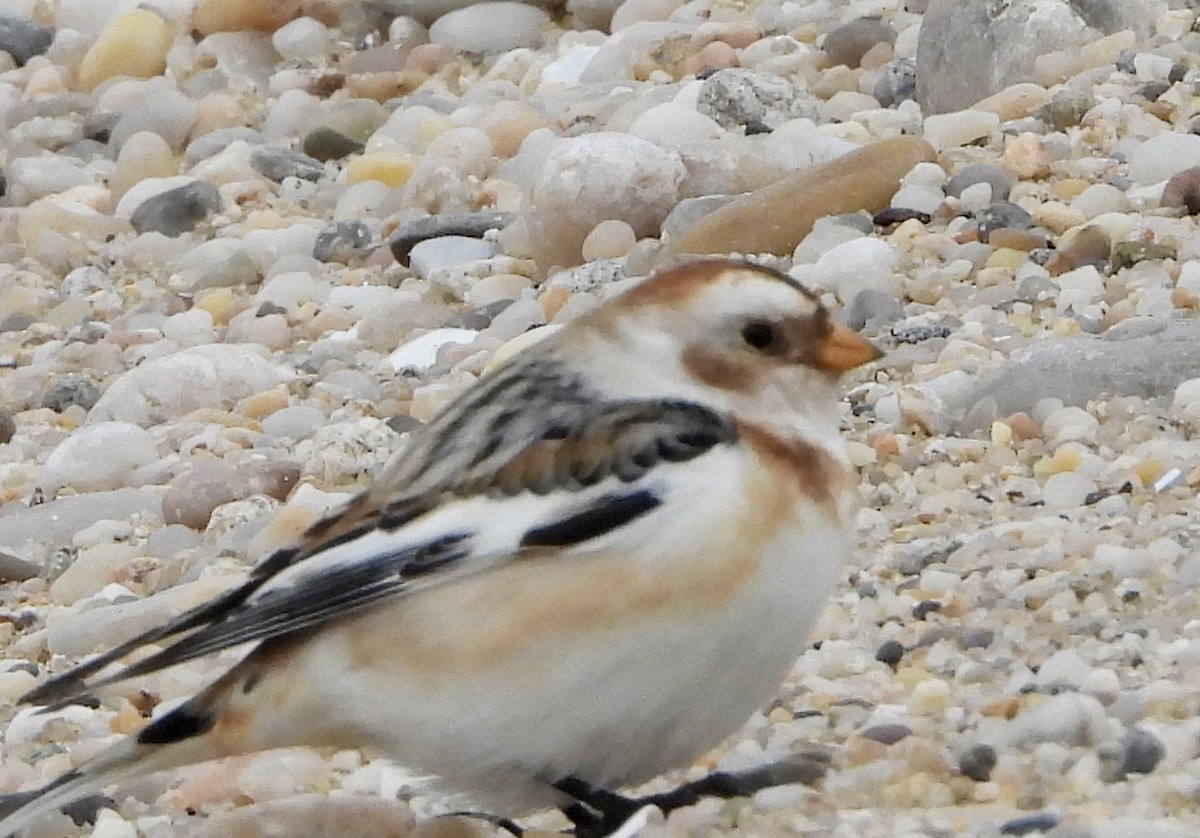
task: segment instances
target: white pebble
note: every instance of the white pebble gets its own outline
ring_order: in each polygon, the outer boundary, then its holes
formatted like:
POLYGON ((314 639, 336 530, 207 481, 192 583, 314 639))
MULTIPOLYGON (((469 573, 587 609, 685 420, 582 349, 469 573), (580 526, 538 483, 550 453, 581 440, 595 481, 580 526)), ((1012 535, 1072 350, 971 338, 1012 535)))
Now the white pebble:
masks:
POLYGON ((1128 169, 1129 177, 1138 184, 1151 185, 1168 179, 1175 174, 1196 165, 1200 165, 1200 135, 1167 131, 1142 142, 1132 153, 1128 169))
POLYGON ((1042 499, 1047 509, 1053 511, 1064 510, 1081 506, 1089 494, 1098 490, 1095 482, 1074 472, 1065 472, 1052 475, 1047 479, 1042 491, 1042 499))
POLYGON ((452 11, 440 17, 430 26, 429 35, 431 43, 442 44, 462 52, 495 53, 535 46, 541 41, 543 27, 549 22, 549 14, 534 5, 503 0, 499 2, 485 2, 452 11))
POLYGON ((310 59, 322 54, 328 49, 329 29, 319 21, 310 17, 300 17, 286 24, 277 30, 272 37, 272 44, 280 55, 286 59, 301 60, 310 59))
POLYGON ((893 196, 891 202, 891 207, 910 209, 931 215, 936 213, 946 197, 939 187, 920 184, 909 184, 901 187, 893 196))
POLYGON ((471 344, 479 333, 469 329, 447 327, 430 331, 403 344, 391 353, 388 360, 393 370, 398 372, 410 370, 414 370, 419 373, 428 370, 436 361, 438 351, 447 344, 471 344))
POLYGON ((69 486, 83 492, 108 490, 122 487, 135 469, 158 460, 157 444, 151 434, 137 425, 120 421, 111 421, 87 425, 75 431, 51 451, 39 476, 38 485, 51 497, 61 488, 69 486))
POLYGON ((496 253, 496 245, 492 242, 481 239, 463 236, 442 236, 420 242, 413 247, 409 254, 410 268, 418 277, 427 278, 433 271, 489 258, 496 253))
POLYGON ((952 113, 932 115, 924 120, 924 138, 939 150, 964 145, 989 136, 999 123, 999 115, 990 112, 975 110, 965 110, 952 113))
POLYGON ((902 281, 894 273, 898 257, 892 246, 885 241, 869 237, 860 237, 834 247, 817 260, 814 270, 816 280, 836 293, 843 302, 848 302, 860 291, 868 289, 877 290, 890 296, 897 296, 902 290, 902 281))
POLYGON ((1059 443, 1072 440, 1092 441, 1099 426, 1099 421, 1081 408, 1073 406, 1066 406, 1048 413, 1042 423, 1043 436, 1051 443, 1059 443))

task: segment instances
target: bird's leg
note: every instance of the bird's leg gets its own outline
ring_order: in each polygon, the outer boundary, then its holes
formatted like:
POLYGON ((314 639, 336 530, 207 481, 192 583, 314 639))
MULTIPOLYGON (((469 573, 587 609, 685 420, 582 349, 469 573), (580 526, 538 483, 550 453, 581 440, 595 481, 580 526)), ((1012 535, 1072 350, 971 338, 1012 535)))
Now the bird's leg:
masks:
POLYGON ((822 751, 805 751, 767 765, 739 772, 715 772, 666 792, 635 798, 626 797, 591 785, 574 777, 568 777, 554 783, 554 787, 578 801, 561 809, 574 825, 576 838, 604 838, 617 830, 645 806, 655 806, 665 815, 675 810, 693 805, 706 796, 724 799, 750 796, 765 788, 796 783, 812 785, 828 772, 830 755, 822 751))
POLYGON ((524 828, 510 819, 481 812, 465 811, 450 812, 448 817, 460 817, 481 820, 518 838, 522 838, 525 833, 524 828))
POLYGON ((575 777, 566 777, 554 783, 554 787, 578 801, 560 809, 573 824, 576 838, 604 838, 618 829, 645 805, 639 801, 596 787, 575 777))
POLYGON ((724 799, 751 796, 764 788, 797 783, 811 785, 821 779, 828 771, 831 756, 823 751, 808 751, 795 754, 773 763, 739 772, 713 772, 697 780, 683 784, 670 791, 631 800, 636 806, 654 805, 666 815, 677 809, 693 805, 706 796, 724 799))

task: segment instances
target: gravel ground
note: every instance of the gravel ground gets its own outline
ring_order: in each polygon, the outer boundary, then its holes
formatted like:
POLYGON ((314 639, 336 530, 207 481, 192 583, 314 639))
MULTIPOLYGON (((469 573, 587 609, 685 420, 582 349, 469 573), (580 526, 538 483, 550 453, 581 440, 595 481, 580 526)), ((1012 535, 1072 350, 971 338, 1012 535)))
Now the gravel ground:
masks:
MULTIPOLYGON (((786 2, 570 0, 566 9, 426 0, 157 0, 146 4, 0 0, 0 625, 0 792, 30 788, 52 778, 222 671, 230 656, 188 665, 107 691, 96 703, 36 717, 12 702, 39 678, 235 584, 255 561, 362 486, 418 426, 492 364, 665 260, 696 252, 742 252, 792 272, 889 353, 850 385, 844 425, 862 480, 858 554, 779 700, 704 763, 652 787, 818 748, 830 761, 823 780, 680 810, 643 836, 1184 836, 1200 833, 1200 558, 1197 554, 1200 402, 1200 153, 1196 15, 1188 2, 1076 3, 1093 14, 1083 23, 1062 3, 786 2)), ((484 827, 442 818, 418 778, 367 754, 300 751, 250 757, 129 784, 90 833, 98 836, 471 835, 484 827)), ((35 829, 38 838, 90 834, 63 815, 35 829)))

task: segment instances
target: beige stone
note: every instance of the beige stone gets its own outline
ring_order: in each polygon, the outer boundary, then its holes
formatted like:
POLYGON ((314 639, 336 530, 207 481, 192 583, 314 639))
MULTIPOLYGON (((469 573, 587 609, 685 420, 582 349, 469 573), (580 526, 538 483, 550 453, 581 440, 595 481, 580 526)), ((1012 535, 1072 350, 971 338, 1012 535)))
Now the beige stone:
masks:
POLYGON ((175 33, 170 24, 157 13, 147 9, 134 9, 118 15, 112 19, 83 58, 79 71, 79 84, 82 89, 90 91, 103 82, 116 77, 150 78, 162 74, 166 66, 166 57, 175 33))
POLYGON ((703 217, 669 243, 670 250, 676 253, 765 253, 790 254, 821 217, 864 210, 874 213, 884 210, 899 187, 900 179, 919 162, 932 162, 937 159, 933 148, 921 138, 903 137, 869 145, 827 163, 796 172, 775 183, 747 194, 703 217))

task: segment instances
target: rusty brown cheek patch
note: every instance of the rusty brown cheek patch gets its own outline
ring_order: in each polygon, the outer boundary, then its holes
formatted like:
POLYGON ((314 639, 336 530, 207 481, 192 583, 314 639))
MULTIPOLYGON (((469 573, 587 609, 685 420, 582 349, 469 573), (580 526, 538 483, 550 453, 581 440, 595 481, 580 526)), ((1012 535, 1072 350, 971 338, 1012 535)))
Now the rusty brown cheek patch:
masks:
POLYGON ((796 484, 801 492, 823 506, 836 510, 838 497, 847 487, 850 479, 847 469, 822 449, 800 439, 785 439, 760 426, 744 422, 738 424, 737 429, 740 437, 765 460, 772 461, 794 476, 796 484))
POLYGON ((698 380, 709 386, 728 391, 745 393, 754 391, 758 385, 758 376, 752 366, 724 356, 704 347, 693 346, 684 350, 681 357, 684 368, 698 380))

